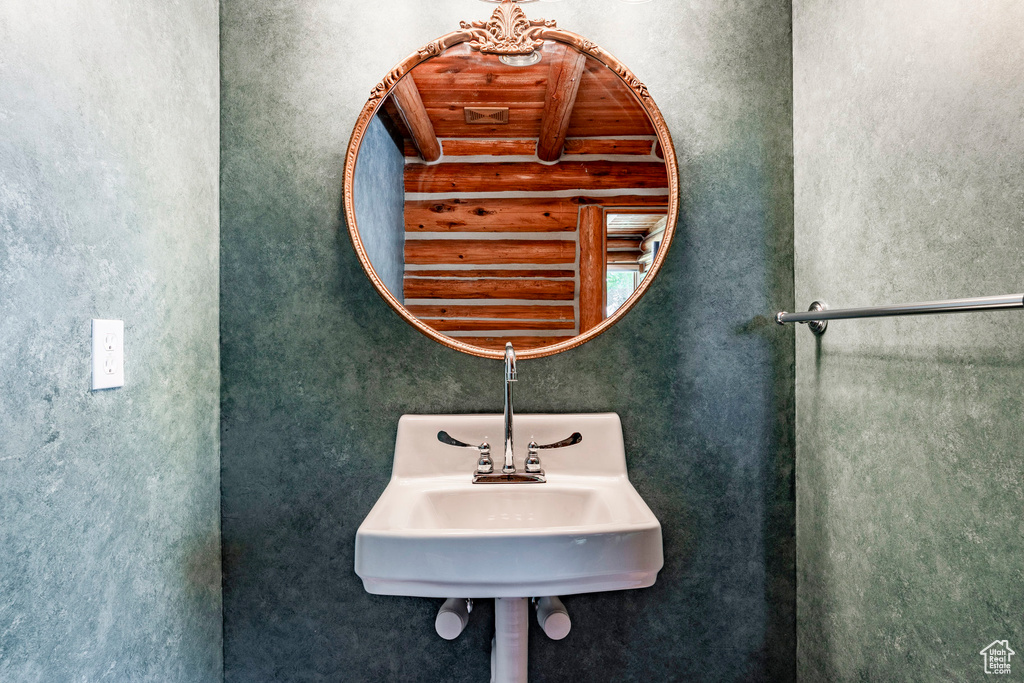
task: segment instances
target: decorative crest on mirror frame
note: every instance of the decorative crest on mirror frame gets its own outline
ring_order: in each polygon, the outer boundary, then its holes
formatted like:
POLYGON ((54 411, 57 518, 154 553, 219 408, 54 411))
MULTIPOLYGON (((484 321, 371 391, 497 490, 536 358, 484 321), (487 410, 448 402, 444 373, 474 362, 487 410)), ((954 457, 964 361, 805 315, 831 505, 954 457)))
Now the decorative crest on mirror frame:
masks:
POLYGON ((522 55, 531 53, 543 44, 543 39, 539 35, 544 28, 554 28, 557 23, 553 20, 531 20, 527 18, 524 11, 511 0, 505 0, 496 8, 488 21, 460 22, 460 28, 470 32, 473 39, 468 45, 484 53, 511 55, 522 55))

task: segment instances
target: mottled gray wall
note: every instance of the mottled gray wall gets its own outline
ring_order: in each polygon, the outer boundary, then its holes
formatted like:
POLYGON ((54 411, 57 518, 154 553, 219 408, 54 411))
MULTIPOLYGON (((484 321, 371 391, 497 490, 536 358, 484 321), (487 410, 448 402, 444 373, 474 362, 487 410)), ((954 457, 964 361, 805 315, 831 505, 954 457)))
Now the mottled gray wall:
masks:
POLYGON ((404 244, 405 232, 404 209, 404 156, 377 115, 371 121, 363 138, 356 166, 354 185, 354 205, 360 229, 360 235, 369 258, 382 282, 400 302, 404 302, 404 244))
MULTIPOLYGON (((401 321, 370 287, 353 252, 340 216, 342 162, 353 124, 370 90, 402 57, 466 19, 486 18, 491 6, 463 0, 363 2, 331 0, 226 0, 222 5, 222 186, 223 522, 225 554, 225 662, 226 680, 487 681, 493 614, 489 601, 480 602, 466 633, 449 644, 432 631, 438 600, 368 595, 353 571, 354 531, 388 482, 397 421, 402 413, 500 412, 502 365, 442 348, 401 321)), ((616 410, 622 417, 632 480, 664 525, 666 565, 651 589, 566 598, 575 626, 565 641, 550 642, 531 625, 531 681, 727 681, 792 680, 795 670, 792 450, 793 332, 770 323, 767 313, 792 303, 791 56, 789 4, 783 0, 632 4, 600 0, 527 5, 526 9, 595 40, 634 69, 663 109, 678 148, 683 187, 680 229, 662 275, 631 315, 602 337, 564 355, 521 363, 516 402, 522 412, 616 410)))
MULTIPOLYGON (((1024 528, 1020 516, 1024 505, 1024 396, 1024 316, 1017 311, 832 323, 819 345, 805 328, 797 336, 799 672, 806 681, 983 679, 981 648, 1005 638, 1018 653, 1024 652, 1024 528)), ((796 256, 796 293, 801 309, 818 297, 837 307, 1020 292, 1024 244, 1024 134, 1024 5, 1016 1, 924 0, 823 2, 800 0, 794 3, 796 256)))
POLYGON ((216 2, 147 3, 124 0, 41 0, 0 4, 0 382, 0 681, 219 681, 222 673, 219 516, 218 181, 218 27, 216 2), (125 320, 126 387, 90 393, 90 318, 125 320))

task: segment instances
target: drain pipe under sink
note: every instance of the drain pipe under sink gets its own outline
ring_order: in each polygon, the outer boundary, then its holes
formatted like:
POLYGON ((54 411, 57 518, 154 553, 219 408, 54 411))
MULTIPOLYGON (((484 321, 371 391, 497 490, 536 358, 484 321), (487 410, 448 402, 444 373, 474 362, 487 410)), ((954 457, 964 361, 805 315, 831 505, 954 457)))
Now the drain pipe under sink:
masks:
POLYGON ((528 598, 495 598, 495 637, 492 641, 491 664, 491 683, 527 683, 528 625, 528 598))

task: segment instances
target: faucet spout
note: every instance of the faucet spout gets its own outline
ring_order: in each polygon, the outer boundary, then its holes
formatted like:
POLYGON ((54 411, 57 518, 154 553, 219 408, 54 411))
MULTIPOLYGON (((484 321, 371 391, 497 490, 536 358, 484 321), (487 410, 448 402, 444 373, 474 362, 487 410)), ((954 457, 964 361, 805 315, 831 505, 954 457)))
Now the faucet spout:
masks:
POLYGON ((513 397, 512 382, 517 381, 516 358, 511 341, 505 345, 504 368, 504 462, 502 474, 512 474, 516 472, 513 449, 513 397))

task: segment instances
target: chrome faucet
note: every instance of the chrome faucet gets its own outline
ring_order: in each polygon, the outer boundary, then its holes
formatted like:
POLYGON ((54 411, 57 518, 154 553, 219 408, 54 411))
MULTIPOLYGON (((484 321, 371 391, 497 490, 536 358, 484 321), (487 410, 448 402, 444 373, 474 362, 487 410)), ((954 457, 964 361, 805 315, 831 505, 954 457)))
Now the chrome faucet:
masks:
POLYGON ((516 356, 512 345, 509 341, 505 346, 504 365, 504 463, 500 473, 494 471, 490 455, 490 446, 486 441, 477 446, 453 438, 445 431, 438 432, 437 437, 439 441, 451 446, 476 449, 480 452, 477 467, 473 477, 473 484, 500 483, 543 483, 547 480, 539 458, 539 450, 561 448, 578 444, 583 440, 581 434, 576 432, 561 441, 541 446, 531 439, 523 472, 517 472, 514 459, 513 436, 513 394, 512 383, 517 381, 516 356))
POLYGON ((513 442, 513 390, 512 383, 517 381, 516 358, 512 343, 507 341, 505 348, 504 361, 504 464, 502 470, 503 474, 514 474, 516 470, 514 459, 513 442))

